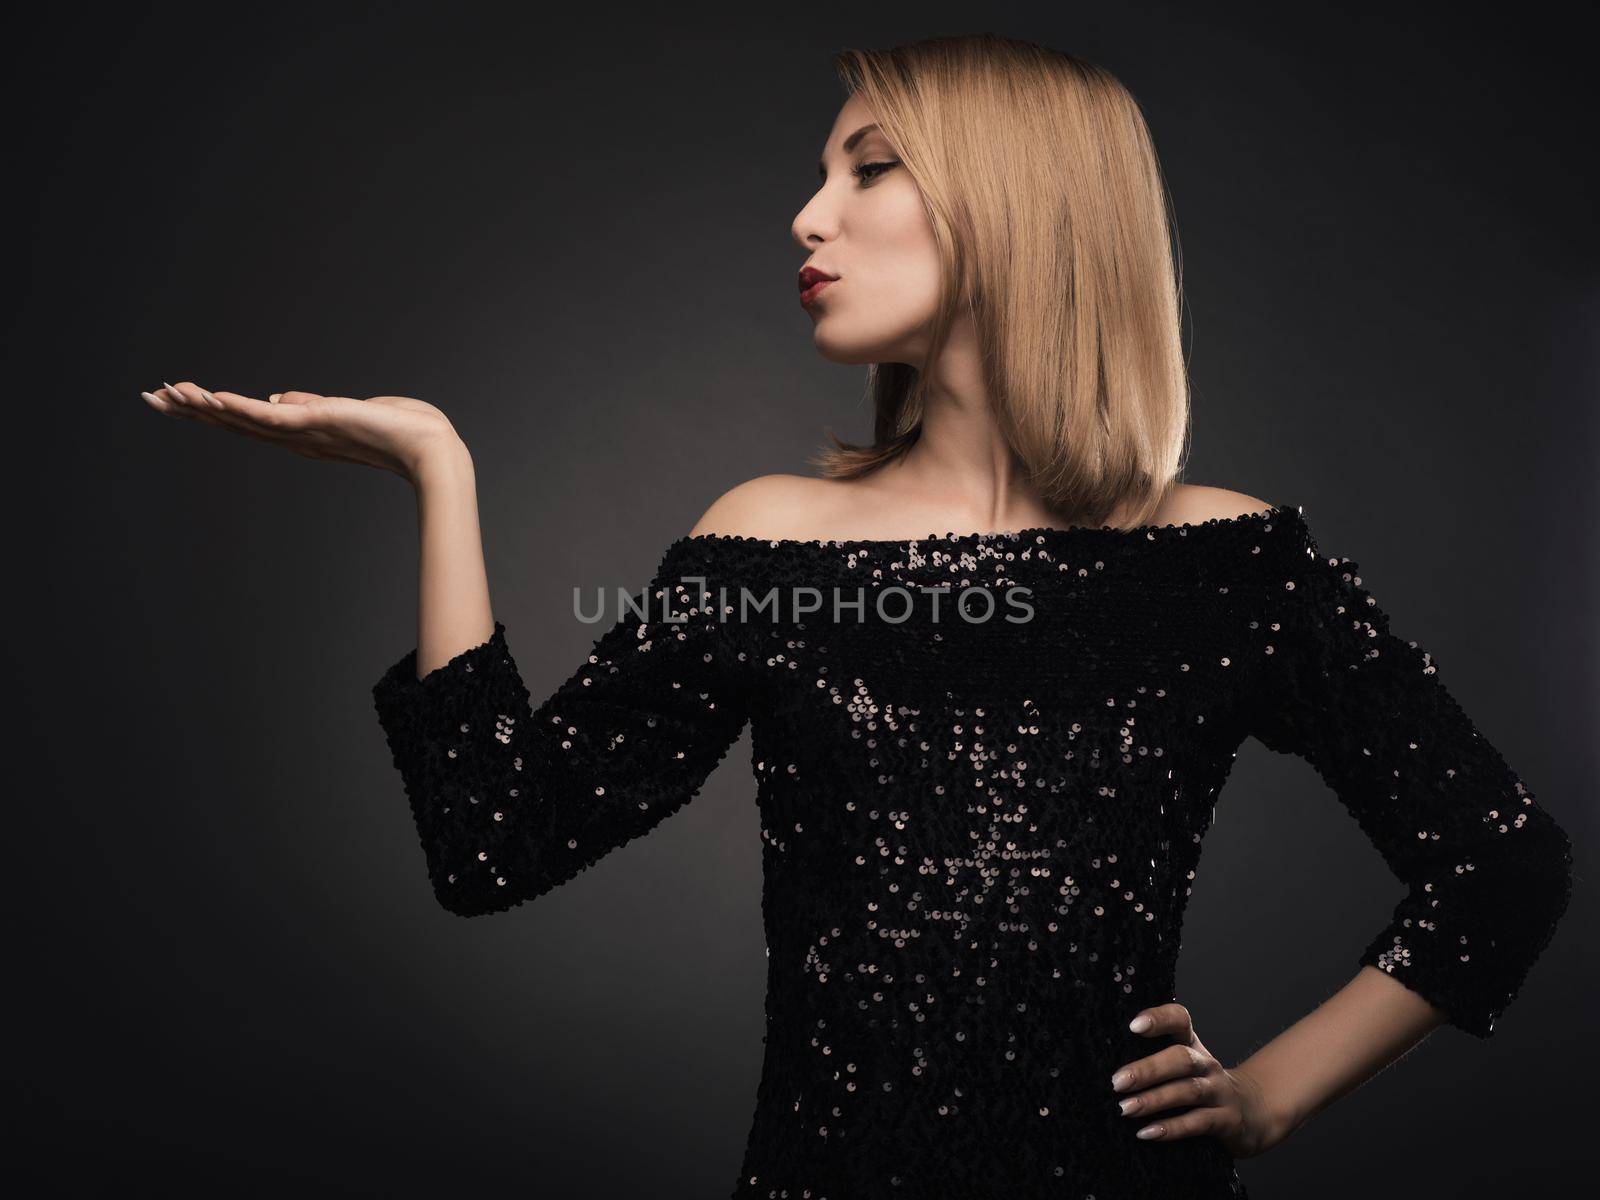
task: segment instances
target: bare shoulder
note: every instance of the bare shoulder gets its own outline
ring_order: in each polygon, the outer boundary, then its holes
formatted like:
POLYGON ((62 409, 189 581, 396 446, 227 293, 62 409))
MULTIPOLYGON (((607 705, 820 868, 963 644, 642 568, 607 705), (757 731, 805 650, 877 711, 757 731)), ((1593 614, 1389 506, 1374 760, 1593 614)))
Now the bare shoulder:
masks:
POLYGON ((1154 519, 1155 524, 1195 524, 1214 519, 1229 519, 1249 514, 1262 514, 1275 507, 1268 502, 1247 494, 1219 487, 1190 484, 1179 484, 1174 487, 1154 519))
MULTIPOLYGON (((869 533, 851 533, 863 520, 886 503, 858 483, 790 474, 772 474, 752 478, 726 491, 711 504, 690 531, 690 536, 714 535, 807 540, 837 536, 874 536, 869 533)), ((1214 518, 1227 519, 1269 511, 1274 505, 1248 494, 1220 487, 1178 483, 1150 522, 1156 524, 1197 524, 1214 518)))
POLYGON ((835 481, 791 474, 771 474, 753 478, 737 485, 721 495, 711 504, 690 532, 690 537, 706 534, 777 539, 814 536, 808 529, 817 525, 819 514, 823 519, 842 499, 843 486, 835 481))

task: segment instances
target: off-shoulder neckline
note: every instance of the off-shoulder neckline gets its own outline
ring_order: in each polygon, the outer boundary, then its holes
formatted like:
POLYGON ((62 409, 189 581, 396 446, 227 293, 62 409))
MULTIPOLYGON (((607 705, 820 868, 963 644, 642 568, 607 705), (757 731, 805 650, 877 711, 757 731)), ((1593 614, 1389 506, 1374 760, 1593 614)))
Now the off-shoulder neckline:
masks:
POLYGON ((920 537, 813 539, 773 538, 754 535, 711 533, 684 535, 674 542, 672 547, 717 545, 819 550, 848 548, 1007 542, 1032 542, 1040 545, 1078 538, 1107 541, 1159 540, 1186 537, 1193 533, 1263 527, 1278 519, 1303 518, 1303 504, 1280 503, 1259 511, 1189 523, 1146 524, 1125 529, 1109 526, 1030 527, 1016 530, 931 533, 920 537))

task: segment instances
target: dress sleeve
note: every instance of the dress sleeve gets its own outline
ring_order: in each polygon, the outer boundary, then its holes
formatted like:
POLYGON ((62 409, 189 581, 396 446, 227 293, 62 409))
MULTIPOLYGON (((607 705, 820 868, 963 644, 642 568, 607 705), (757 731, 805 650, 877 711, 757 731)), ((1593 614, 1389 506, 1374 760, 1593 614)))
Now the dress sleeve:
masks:
POLYGON ((1363 584, 1356 561, 1323 556, 1303 519, 1291 514, 1266 554, 1266 607, 1257 634, 1247 730, 1271 750, 1306 758, 1366 833, 1406 890, 1387 925, 1375 935, 1358 960, 1390 974, 1443 1011, 1449 1024, 1486 1039, 1550 940, 1569 902, 1573 874, 1570 838, 1446 690, 1431 653, 1389 631, 1389 618, 1363 584))
POLYGON ((686 538, 669 548, 648 588, 598 639, 586 660, 535 711, 498 619, 490 638, 418 679, 414 648, 385 672, 372 689, 378 717, 410 803, 434 892, 442 907, 462 917, 502 911, 554 889, 627 841, 646 833, 693 798, 742 731, 747 714, 733 660, 731 626, 711 603, 686 538))

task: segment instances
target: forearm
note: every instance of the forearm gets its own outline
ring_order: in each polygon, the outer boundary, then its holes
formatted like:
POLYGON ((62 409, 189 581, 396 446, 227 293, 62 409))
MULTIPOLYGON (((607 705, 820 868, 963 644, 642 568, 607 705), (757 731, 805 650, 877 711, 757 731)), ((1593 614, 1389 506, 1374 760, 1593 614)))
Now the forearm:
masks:
POLYGON ((1401 1057, 1442 1022, 1445 1015, 1415 992, 1373 967, 1365 966, 1338 992, 1237 1066, 1258 1084, 1273 1127, 1272 1142, 1279 1142, 1323 1109, 1401 1057))
POLYGON ((461 652, 486 641, 494 631, 477 505, 474 466, 465 445, 457 441, 433 451, 414 473, 419 529, 419 566, 417 674, 420 679, 461 652))

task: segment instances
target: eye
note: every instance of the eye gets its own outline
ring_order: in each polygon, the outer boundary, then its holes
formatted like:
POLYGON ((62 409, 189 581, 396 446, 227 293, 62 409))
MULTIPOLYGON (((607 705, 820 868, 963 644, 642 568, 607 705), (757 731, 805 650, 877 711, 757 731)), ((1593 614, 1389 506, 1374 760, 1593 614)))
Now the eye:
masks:
POLYGON ((866 181, 897 165, 896 161, 883 161, 879 162, 864 162, 851 168, 851 173, 859 179, 866 181))

